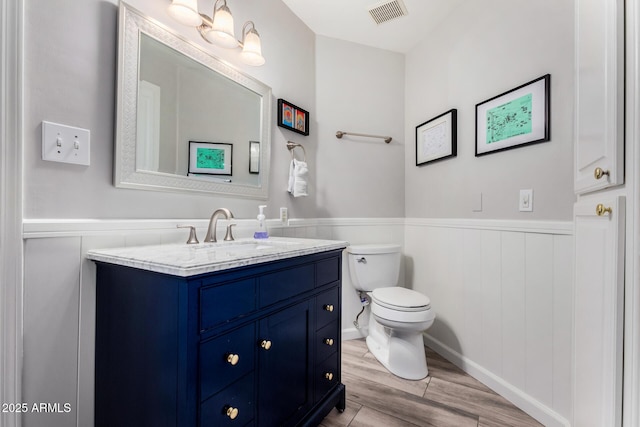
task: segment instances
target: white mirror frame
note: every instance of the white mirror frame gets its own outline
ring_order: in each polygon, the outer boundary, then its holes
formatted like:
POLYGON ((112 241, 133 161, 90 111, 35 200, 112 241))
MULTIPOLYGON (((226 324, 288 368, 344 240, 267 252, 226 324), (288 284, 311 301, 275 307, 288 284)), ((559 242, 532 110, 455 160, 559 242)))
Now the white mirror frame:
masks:
POLYGON ((271 119, 271 100, 272 92, 270 87, 247 75, 215 57, 201 47, 177 34, 171 29, 144 15, 122 1, 119 10, 119 36, 116 129, 116 136, 114 166, 114 186, 121 188, 129 188, 149 190, 214 193, 224 195, 263 199, 267 199, 270 159, 271 119), (140 170, 136 168, 137 106, 139 71, 139 49, 141 32, 153 38, 254 92, 262 97, 261 114, 261 157, 260 186, 255 186, 232 183, 221 183, 208 180, 166 173, 140 170))

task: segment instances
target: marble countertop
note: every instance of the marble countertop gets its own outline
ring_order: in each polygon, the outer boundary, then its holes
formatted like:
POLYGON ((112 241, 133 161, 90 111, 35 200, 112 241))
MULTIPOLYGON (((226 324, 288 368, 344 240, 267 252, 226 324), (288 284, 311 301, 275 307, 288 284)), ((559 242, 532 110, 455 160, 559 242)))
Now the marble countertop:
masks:
POLYGON ((184 277, 219 271, 244 266, 345 248, 349 243, 344 241, 292 238, 271 237, 263 240, 247 239, 240 239, 230 242, 204 243, 190 245, 184 244, 175 244, 129 247, 91 250, 87 254, 87 258, 96 261, 114 264, 184 277))

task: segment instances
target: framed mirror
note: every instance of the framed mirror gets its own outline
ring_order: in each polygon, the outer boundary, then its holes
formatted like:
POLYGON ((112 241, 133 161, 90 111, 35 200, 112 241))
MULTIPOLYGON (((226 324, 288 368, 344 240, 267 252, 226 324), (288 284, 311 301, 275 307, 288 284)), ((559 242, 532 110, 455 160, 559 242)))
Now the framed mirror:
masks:
POLYGON ((168 191, 201 192, 264 199, 268 198, 268 183, 270 155, 271 88, 216 58, 204 49, 124 3, 120 3, 119 19, 118 86, 114 172, 115 187, 168 191))

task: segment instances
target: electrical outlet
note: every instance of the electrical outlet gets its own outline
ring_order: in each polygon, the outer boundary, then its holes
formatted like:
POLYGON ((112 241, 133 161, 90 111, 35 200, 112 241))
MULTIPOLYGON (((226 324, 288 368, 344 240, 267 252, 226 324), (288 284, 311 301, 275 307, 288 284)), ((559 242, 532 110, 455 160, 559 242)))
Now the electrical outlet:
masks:
POLYGON ((285 207, 281 207, 280 210, 280 220, 282 225, 288 225, 288 209, 285 207))
POLYGON ((524 212, 533 212, 533 189, 520 189, 519 204, 519 211, 524 212))

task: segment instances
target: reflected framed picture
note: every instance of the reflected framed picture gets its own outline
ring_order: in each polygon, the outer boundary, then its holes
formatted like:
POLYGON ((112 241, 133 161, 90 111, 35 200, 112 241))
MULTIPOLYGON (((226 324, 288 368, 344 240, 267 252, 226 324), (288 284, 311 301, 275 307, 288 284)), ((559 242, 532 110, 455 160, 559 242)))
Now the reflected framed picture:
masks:
POLYGON ((260 143, 256 141, 249 141, 249 173, 254 174, 259 174, 260 170, 260 143))
POLYGON ((550 73, 480 103, 476 105, 476 157, 528 145, 550 141, 550 73))
POLYGON ((278 99, 277 114, 277 126, 305 135, 309 135, 309 112, 283 99, 278 99))
POLYGON ((416 166, 418 166, 456 156, 457 154, 457 109, 452 109, 416 126, 416 166))
POLYGON ((227 143, 217 143, 207 142, 189 141, 189 161, 188 172, 194 174, 223 175, 232 176, 232 164, 233 144, 227 143))

